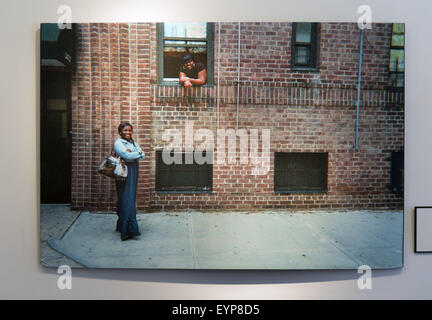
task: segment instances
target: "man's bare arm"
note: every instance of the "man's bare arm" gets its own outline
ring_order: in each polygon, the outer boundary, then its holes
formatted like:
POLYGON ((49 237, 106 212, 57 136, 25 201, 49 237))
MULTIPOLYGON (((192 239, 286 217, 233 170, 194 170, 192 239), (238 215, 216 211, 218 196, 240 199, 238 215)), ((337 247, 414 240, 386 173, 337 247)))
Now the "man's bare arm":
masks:
POLYGON ((189 80, 192 84, 202 86, 200 85, 204 85, 206 82, 207 77, 206 70, 207 69, 204 69, 198 73, 198 79, 195 79, 189 78, 189 80))
POLYGON ((182 84, 185 82, 190 80, 186 75, 185 73, 181 72, 179 74, 179 83, 182 84))

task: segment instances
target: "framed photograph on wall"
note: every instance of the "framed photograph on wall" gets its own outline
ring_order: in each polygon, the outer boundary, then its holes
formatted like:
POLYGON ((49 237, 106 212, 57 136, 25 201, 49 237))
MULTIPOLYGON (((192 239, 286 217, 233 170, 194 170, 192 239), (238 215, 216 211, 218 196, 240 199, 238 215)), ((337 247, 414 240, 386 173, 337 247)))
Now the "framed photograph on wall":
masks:
POLYGON ((405 65, 404 61, 405 25, 401 23, 374 23, 370 29, 363 29, 355 22, 161 22, 130 23, 73 23, 69 29, 60 29, 56 23, 41 23, 40 107, 41 132, 41 260, 43 265, 55 267, 62 263, 87 268, 212 269, 258 269, 275 270, 356 269, 363 264, 375 269, 402 268, 403 258, 405 65), (123 182, 98 174, 98 165, 113 150, 127 162, 129 179, 123 182))

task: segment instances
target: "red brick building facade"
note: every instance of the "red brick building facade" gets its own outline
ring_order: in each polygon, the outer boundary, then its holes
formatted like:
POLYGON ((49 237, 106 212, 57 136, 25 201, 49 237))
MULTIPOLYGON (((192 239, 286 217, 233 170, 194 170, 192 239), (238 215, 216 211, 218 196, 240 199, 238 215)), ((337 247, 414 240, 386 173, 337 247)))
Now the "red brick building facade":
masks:
MULTIPOLYGON (((226 209, 241 210, 272 208, 402 208, 404 193, 391 191, 391 152, 404 150, 404 117, 403 90, 389 90, 389 69, 392 34, 392 24, 375 24, 364 32, 362 74, 360 100, 358 149, 354 150, 360 46, 360 31, 356 23, 318 23, 316 34, 316 66, 312 69, 295 68, 292 63, 293 23, 212 23, 212 84, 191 89, 161 83, 158 71, 158 46, 160 42, 157 23, 105 24, 77 24, 77 66, 72 79, 72 186, 71 203, 73 208, 84 208, 94 211, 115 209, 116 201, 115 185, 113 181, 97 173, 98 164, 110 152, 117 135, 117 127, 121 121, 130 121, 134 126, 134 137, 146 154, 146 159, 141 163, 137 199, 138 210, 226 209), (195 130, 203 128, 211 130, 216 138, 218 129, 258 129, 260 144, 262 129, 270 129, 270 169, 266 175, 252 175, 253 164, 212 164, 212 192, 156 192, 157 177, 156 152, 167 144, 161 137, 165 129, 177 129, 184 133, 186 121, 192 121, 195 130), (319 153, 327 155, 326 186, 323 192, 275 192, 275 158, 277 153, 319 153)), ((215 148, 214 157, 221 151, 215 148)))

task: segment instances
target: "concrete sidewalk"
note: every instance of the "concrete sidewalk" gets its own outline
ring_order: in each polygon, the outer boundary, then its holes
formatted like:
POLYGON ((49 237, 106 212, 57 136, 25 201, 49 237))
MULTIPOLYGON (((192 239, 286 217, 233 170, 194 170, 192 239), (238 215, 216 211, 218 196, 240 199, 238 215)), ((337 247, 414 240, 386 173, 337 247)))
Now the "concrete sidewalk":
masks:
MULTIPOLYGON (((54 235, 45 243, 72 263, 71 267, 118 268, 206 269, 356 269, 361 265, 368 265, 373 269, 402 267, 403 229, 403 211, 350 211, 342 212, 313 210, 294 212, 279 210, 268 210, 259 213, 231 212, 162 212, 136 215, 142 236, 133 240, 121 241, 119 233, 114 231, 117 215, 106 213, 70 212, 73 222, 62 236, 54 235)), ((43 266, 57 267, 61 259, 54 260, 41 256, 43 266)), ((41 234, 48 223, 42 205, 41 210, 41 234)), ((51 208, 50 217, 54 217, 51 208)), ((65 208, 59 207, 60 213, 65 208)))

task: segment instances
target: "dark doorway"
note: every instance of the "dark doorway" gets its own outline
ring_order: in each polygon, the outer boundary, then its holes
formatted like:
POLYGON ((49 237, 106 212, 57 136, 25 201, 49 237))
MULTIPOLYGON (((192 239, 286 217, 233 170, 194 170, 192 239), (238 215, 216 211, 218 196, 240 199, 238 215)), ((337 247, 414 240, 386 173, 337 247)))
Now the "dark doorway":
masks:
POLYGON ((71 195, 71 72, 51 67, 41 69, 41 179, 41 203, 70 203, 71 195))

